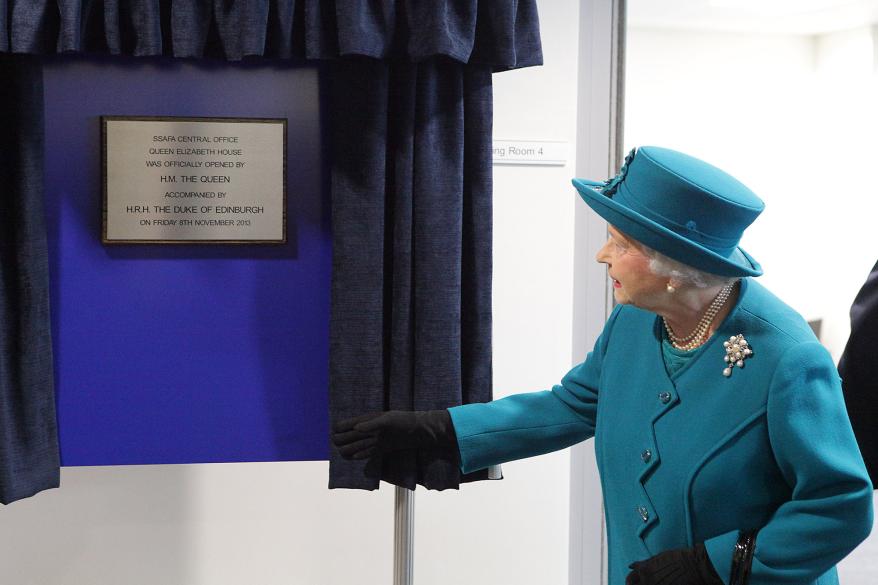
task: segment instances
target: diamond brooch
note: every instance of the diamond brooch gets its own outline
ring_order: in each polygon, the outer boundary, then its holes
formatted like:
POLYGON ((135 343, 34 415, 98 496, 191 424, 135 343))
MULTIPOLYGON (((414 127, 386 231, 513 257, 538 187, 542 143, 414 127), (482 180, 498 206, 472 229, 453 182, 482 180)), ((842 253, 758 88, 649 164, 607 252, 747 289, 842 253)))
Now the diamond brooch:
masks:
POLYGON ((723 371, 724 377, 730 377, 734 367, 744 368, 744 360, 752 356, 753 352, 747 341, 742 334, 729 337, 729 340, 723 343, 726 353, 724 360, 727 365, 723 371))

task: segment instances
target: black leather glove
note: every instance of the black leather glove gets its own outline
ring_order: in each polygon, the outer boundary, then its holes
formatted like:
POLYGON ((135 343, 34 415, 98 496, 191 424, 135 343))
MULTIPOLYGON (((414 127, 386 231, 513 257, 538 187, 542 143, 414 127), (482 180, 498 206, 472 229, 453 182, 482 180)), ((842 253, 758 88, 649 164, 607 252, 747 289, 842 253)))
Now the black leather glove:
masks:
POLYGON ((407 449, 438 447, 457 447, 457 439, 449 412, 445 409, 426 411, 393 411, 369 414, 339 422, 333 428, 332 441, 344 459, 366 459, 378 454, 407 449))
POLYGON ((717 573, 710 560, 703 544, 698 544, 692 548, 670 550, 656 555, 643 561, 636 562, 630 565, 631 571, 626 579, 626 585, 723 585, 723 582, 717 573))

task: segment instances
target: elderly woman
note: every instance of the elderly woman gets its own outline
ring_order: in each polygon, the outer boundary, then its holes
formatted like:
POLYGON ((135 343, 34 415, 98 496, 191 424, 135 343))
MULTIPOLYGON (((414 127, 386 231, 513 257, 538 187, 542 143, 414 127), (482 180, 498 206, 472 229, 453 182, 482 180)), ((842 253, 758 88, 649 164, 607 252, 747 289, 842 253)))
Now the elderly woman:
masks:
POLYGON ((587 204, 609 222, 609 239, 596 258, 607 266, 617 304, 589 356, 550 390, 431 412, 389 412, 346 421, 335 428, 334 441, 345 457, 364 458, 392 450, 443 445, 457 447, 463 472, 563 448, 594 436, 606 510, 610 585, 837 584, 835 565, 869 534, 872 524, 872 488, 850 427, 834 362, 799 315, 751 278, 762 274, 759 264, 738 246, 742 233, 762 211, 764 203, 742 184, 719 169, 685 154, 657 147, 643 147, 629 154, 619 175, 604 183, 574 179, 574 184, 587 204))

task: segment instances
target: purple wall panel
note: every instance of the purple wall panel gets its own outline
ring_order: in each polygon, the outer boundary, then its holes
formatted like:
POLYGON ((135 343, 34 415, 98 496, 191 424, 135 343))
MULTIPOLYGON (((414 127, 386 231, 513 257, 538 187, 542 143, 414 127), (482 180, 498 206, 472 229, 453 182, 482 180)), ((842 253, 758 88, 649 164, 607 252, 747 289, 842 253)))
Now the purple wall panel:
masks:
POLYGON ((324 164, 318 69, 287 64, 235 64, 158 59, 101 58, 64 56, 47 60, 44 69, 46 117, 46 191, 58 411, 63 466, 326 459, 327 455, 327 376, 331 251, 328 186, 324 164), (102 246, 101 239, 100 115, 259 117, 288 118, 288 244, 281 246, 102 246))

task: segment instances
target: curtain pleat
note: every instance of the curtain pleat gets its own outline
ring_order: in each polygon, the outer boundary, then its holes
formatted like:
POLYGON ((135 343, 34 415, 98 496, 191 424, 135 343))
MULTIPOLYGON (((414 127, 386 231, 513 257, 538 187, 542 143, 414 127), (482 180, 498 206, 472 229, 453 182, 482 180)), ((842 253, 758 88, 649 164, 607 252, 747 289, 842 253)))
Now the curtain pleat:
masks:
MULTIPOLYGON (((385 310, 384 272, 385 266, 385 170, 387 163, 387 130, 388 70, 384 63, 367 59, 352 59, 335 61, 331 66, 332 184, 333 273, 331 287, 330 338, 330 411, 332 420, 340 420, 372 411, 386 410, 384 377, 386 356, 384 344, 385 310)), ((377 488, 378 478, 366 476, 366 462, 342 460, 333 449, 330 458, 330 487, 377 488)))
POLYGON ((492 74, 488 67, 467 67, 464 71, 464 174, 462 219, 461 282, 461 355, 466 356, 461 362, 461 404, 490 401, 492 397, 492 342, 493 206, 492 144, 493 112, 492 74))
MULTIPOLYGON (((390 315, 389 328, 385 328, 385 343, 390 347, 390 356, 386 363, 387 377, 386 384, 387 410, 413 410, 415 406, 415 328, 416 322, 415 307, 414 206, 412 193, 414 180, 416 109, 417 97, 418 65, 400 63, 390 68, 391 87, 388 103, 383 106, 389 119, 388 162, 386 174, 386 192, 389 197, 387 208, 388 220, 384 236, 386 244, 385 271, 391 278, 384 291, 390 315)), ((402 451, 382 462, 381 468, 372 470, 372 475, 386 478, 392 483, 412 488, 416 485, 416 474, 410 472, 418 467, 417 452, 402 451)))
MULTIPOLYGON (((334 256, 330 367, 330 407, 333 420, 386 409, 429 410, 491 399, 491 179, 491 69, 464 65, 449 59, 433 59, 414 64, 363 59, 339 59, 333 69, 333 210, 334 256), (348 135, 360 137, 351 146, 348 135)), ((484 472, 461 478, 454 453, 440 449, 397 453, 366 464, 343 460, 333 451, 330 468, 330 487, 377 488, 379 479, 411 489, 419 484, 431 489, 456 488, 460 482, 485 477, 484 472)))
MULTIPOLYGON (((413 180, 409 194, 413 199, 413 277, 415 326, 414 331, 414 363, 413 406, 416 411, 461 405, 461 361, 470 358, 461 354, 461 331, 460 327, 461 287, 462 215, 464 188, 464 120, 463 67, 460 63, 444 60, 431 60, 418 64, 414 146, 415 150, 413 180)), ((459 476, 456 461, 434 449, 419 452, 418 470, 420 482, 428 488, 453 487, 442 484, 459 476)))
POLYGON ((472 0, 250 0, 0 0, 0 51, 37 54, 57 52, 105 52, 138 56, 163 55, 187 58, 216 57, 235 61, 248 57, 331 59, 343 56, 366 56, 378 59, 392 58, 416 62, 440 55, 464 63, 489 65, 495 72, 542 63, 535 0, 496 2, 472 0))
POLYGON ((36 59, 18 56, 14 57, 0 55, 0 151, 3 155, 0 159, 0 503, 7 503, 59 485, 59 453, 54 396, 46 231, 43 210, 43 110, 41 66, 36 59))
POLYGON ((461 62, 468 62, 473 48, 476 26, 478 2, 461 2, 453 0, 434 0, 430 2, 408 2, 408 25, 410 29, 419 33, 410 36, 408 40, 408 54, 415 62, 434 55, 444 55, 461 62))

